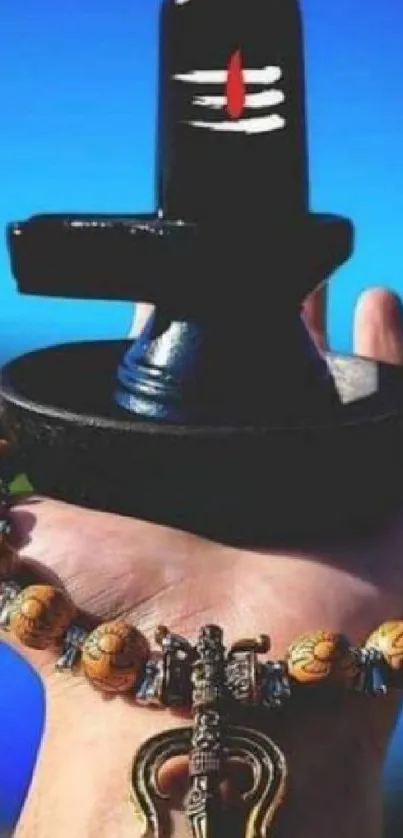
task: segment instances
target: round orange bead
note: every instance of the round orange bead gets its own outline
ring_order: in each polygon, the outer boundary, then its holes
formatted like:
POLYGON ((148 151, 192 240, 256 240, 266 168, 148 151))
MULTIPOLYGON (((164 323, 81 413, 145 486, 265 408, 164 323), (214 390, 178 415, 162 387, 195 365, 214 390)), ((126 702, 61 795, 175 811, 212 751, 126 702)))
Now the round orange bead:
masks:
POLYGON ((57 647, 59 643, 76 614, 76 609, 64 592, 50 585, 32 585, 23 590, 11 604, 9 616, 9 628, 20 641, 25 645, 32 648, 41 650, 53 647, 57 647))
POLYGON ((387 663, 394 671, 403 671, 403 621, 395 621, 388 621, 383 624, 370 635, 365 644, 366 648, 375 648, 381 652, 387 663))
POLYGON ((289 674, 293 679, 303 684, 314 684, 327 681, 336 682, 347 684, 353 681, 358 672, 358 665, 353 652, 347 639, 342 635, 321 630, 310 634, 304 634, 290 645, 286 657, 286 662, 289 674))
POLYGON ((84 672, 93 685, 104 692, 115 693, 123 693, 132 689, 142 673, 146 661, 149 655, 149 647, 147 641, 139 631, 124 621, 116 620, 108 623, 102 624, 89 634, 82 647, 81 661, 84 672))

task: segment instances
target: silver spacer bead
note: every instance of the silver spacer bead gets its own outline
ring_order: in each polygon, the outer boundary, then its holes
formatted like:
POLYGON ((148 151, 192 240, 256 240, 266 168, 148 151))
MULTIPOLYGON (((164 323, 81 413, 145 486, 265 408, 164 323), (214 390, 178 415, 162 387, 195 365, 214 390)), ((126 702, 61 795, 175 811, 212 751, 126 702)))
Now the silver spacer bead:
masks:
POLYGON ((230 699, 238 704, 249 705, 247 706, 256 705, 260 700, 260 683, 259 679, 261 668, 257 661, 257 654, 253 651, 236 651, 229 654, 226 661, 224 676, 226 690, 230 699))
POLYGON ((22 587, 17 583, 13 581, 8 581, 0 583, 0 628, 6 631, 9 631, 9 620, 11 607, 14 601, 22 590, 22 587))
POLYGON ((82 647, 89 633, 89 632, 77 625, 73 624, 68 630, 63 641, 62 654, 55 665, 56 671, 72 670, 78 661, 80 656, 82 647))
POLYGON ((387 694, 388 688, 386 674, 386 662, 380 650, 374 647, 358 648, 354 650, 360 668, 360 672, 354 685, 354 689, 363 693, 375 696, 383 696, 387 694))
POLYGON ((269 661, 262 665, 260 673, 261 687, 261 700, 266 707, 273 709, 281 707, 286 700, 290 698, 291 694, 291 686, 285 663, 281 661, 273 662, 269 661))
POLYGON ((5 517, 0 517, 0 535, 3 536, 8 537, 11 535, 12 529, 10 521, 5 517))
POLYGON ((135 698, 137 703, 144 706, 162 707, 164 704, 163 698, 164 684, 164 674, 165 670, 164 661, 161 653, 153 653, 146 663, 143 676, 135 691, 135 698))
POLYGON ((160 627, 160 632, 158 642, 162 649, 163 653, 173 653, 185 656, 194 656, 194 648, 188 640, 182 636, 165 629, 165 634, 162 630, 166 627, 160 627))
POLYGON ((195 647, 184 637, 169 631, 168 627, 160 626, 157 630, 155 638, 162 650, 161 681, 161 701, 164 706, 180 706, 188 704, 191 698, 191 669, 195 656, 195 647))

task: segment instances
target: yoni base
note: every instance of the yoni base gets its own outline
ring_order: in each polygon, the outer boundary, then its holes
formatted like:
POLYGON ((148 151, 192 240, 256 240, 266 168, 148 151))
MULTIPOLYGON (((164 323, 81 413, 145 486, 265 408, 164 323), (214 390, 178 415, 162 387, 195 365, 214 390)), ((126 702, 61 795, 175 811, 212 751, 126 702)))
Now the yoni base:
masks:
POLYGON ((246 544, 287 543, 337 533, 342 536, 354 529, 376 522, 403 498, 403 372, 400 368, 351 357, 328 355, 329 361, 342 402, 327 421, 290 422, 285 426, 190 426, 140 420, 113 405, 116 369, 130 342, 124 341, 70 344, 32 352, 4 366, 0 391, 2 420, 20 448, 23 467, 38 493, 91 507, 146 519, 197 532, 219 540, 246 544))

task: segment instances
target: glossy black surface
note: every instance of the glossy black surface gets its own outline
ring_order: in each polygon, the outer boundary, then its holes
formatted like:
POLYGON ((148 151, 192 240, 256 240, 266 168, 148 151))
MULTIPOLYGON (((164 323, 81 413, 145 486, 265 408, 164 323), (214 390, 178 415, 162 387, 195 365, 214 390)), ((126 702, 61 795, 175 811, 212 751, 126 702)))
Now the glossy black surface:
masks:
POLYGON ((34 352, 5 366, 0 391, 3 421, 19 443, 25 469, 39 493, 96 508, 104 509, 166 523, 232 542, 261 543, 285 542, 337 533, 345 537, 353 528, 369 528, 402 497, 403 371, 396 367, 340 356, 329 356, 342 403, 327 420, 297 419, 284 425, 254 423, 248 426, 175 424, 141 420, 113 406, 110 397, 117 361, 128 348, 128 342, 102 342, 62 346, 34 352))
POLYGON ((402 497, 403 371, 363 360, 319 355, 302 324, 300 314, 302 301, 353 253, 353 227, 346 219, 309 212, 302 35, 297 0, 164 0, 161 27, 161 62, 156 214, 152 215, 43 215, 8 225, 8 240, 13 272, 22 293, 149 301, 158 307, 138 341, 76 344, 31 353, 6 366, 0 390, 2 418, 10 437, 18 444, 24 467, 38 492, 73 502, 182 527, 220 539, 247 543, 300 540, 370 524, 402 497))
POLYGON ((177 314, 184 311, 198 315, 218 310, 226 315, 221 324, 224 331, 231 306, 244 301, 246 292, 271 300, 280 310, 283 299, 292 307, 351 255, 353 244, 353 228, 351 222, 334 215, 309 213, 290 228, 273 229, 270 224, 228 228, 219 226, 208 229, 189 223, 169 222, 152 216, 40 215, 8 225, 7 240, 12 269, 20 293, 53 296, 115 300, 148 301, 177 314))
POLYGON ((161 69, 158 204, 168 218, 223 225, 226 221, 271 225, 280 221, 288 225, 308 210, 308 183, 305 117, 305 89, 300 12, 296 0, 197 0, 180 4, 172 0, 163 0, 161 16, 161 69))
POLYGON ((242 312, 233 307, 224 332, 220 319, 178 321, 167 319, 157 313, 147 324, 138 341, 126 354, 118 372, 119 387, 114 398, 121 406, 150 419, 192 423, 231 424, 290 422, 296 417, 319 417, 329 414, 338 404, 338 394, 326 363, 315 347, 297 313, 282 316, 255 307, 253 298, 245 298, 242 312))
POLYGON ((297 0, 251 0, 247 3, 233 0, 193 0, 185 4, 164 0, 161 14, 159 140, 157 171, 159 208, 163 217, 193 222, 205 237, 205 247, 194 251, 194 263, 189 271, 188 281, 209 290, 216 285, 203 307, 195 304, 193 317, 177 317, 175 304, 157 312, 153 325, 148 324, 139 343, 126 354, 119 368, 115 400, 124 409, 150 419, 194 423, 288 421, 301 411, 315 416, 332 410, 338 401, 331 375, 303 328, 298 312, 304 298, 351 253, 351 234, 348 248, 325 252, 318 235, 315 248, 310 247, 307 232, 309 218, 303 49, 300 15, 297 0))
POLYGON ((185 3, 163 0, 160 27, 160 68, 156 194, 156 216, 43 215, 9 225, 8 240, 13 271, 21 292, 148 301, 158 306, 155 320, 119 364, 116 385, 109 394, 123 410, 157 421, 206 423, 288 420, 299 413, 317 415, 331 411, 338 401, 332 378, 301 324, 299 313, 304 298, 351 255, 353 243, 352 223, 340 217, 312 214, 309 209, 303 40, 298 0, 191 0, 185 3))

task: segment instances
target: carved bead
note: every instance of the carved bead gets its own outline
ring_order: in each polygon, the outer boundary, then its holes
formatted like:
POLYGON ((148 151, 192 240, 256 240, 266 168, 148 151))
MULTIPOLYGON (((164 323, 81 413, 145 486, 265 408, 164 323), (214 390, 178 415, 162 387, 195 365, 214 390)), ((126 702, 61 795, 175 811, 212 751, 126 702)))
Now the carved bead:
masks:
POLYGON ((318 631, 311 634, 305 634, 292 643, 287 652, 286 661, 289 674, 292 678, 303 684, 313 684, 328 681, 347 684, 353 682, 358 672, 358 664, 347 639, 343 635, 324 631, 318 631))
POLYGON ((122 693, 131 690, 143 673, 144 665, 149 655, 149 646, 142 634, 132 626, 124 621, 116 620, 99 626, 89 634, 83 645, 81 661, 84 672, 93 685, 103 691, 113 693, 122 693))
POLYGON ((57 646, 61 640, 76 613, 76 609, 64 592, 50 585, 34 585, 26 588, 18 595, 12 604, 9 614, 9 628, 24 645, 36 649, 44 649, 57 646))
POLYGON ((364 648, 374 648, 380 651, 389 667, 395 671, 403 672, 403 621, 388 621, 383 624, 368 637, 364 648))

